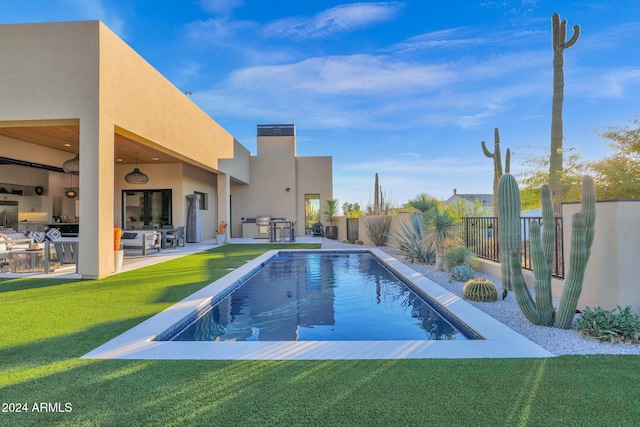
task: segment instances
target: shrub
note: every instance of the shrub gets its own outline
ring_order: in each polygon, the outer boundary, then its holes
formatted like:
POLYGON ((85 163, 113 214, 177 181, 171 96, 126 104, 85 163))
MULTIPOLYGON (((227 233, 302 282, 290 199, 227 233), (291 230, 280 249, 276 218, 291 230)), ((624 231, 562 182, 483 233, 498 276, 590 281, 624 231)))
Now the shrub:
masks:
POLYGON ((498 294, 496 286, 489 280, 478 278, 474 278, 466 282, 463 288, 465 298, 475 301, 486 302, 492 302, 497 300, 498 294))
POLYGON ((348 243, 350 242, 346 239, 344 239, 340 242, 343 243, 348 243))
POLYGON ((640 319, 637 314, 632 314, 630 305, 623 309, 618 305, 616 310, 608 311, 598 307, 594 310, 587 306, 580 317, 575 321, 574 325, 579 331, 581 335, 595 338, 601 341, 607 341, 613 343, 621 342, 629 344, 634 343, 640 343, 640 319), (619 313, 614 313, 617 309, 619 313))
POLYGON ((464 246, 458 246, 452 248, 445 252, 445 263, 446 269, 450 271, 453 267, 462 265, 466 265, 474 269, 478 266, 478 262, 477 258, 470 249, 464 246))
POLYGON ((368 236, 375 246, 384 246, 386 243, 391 225, 392 217, 387 215, 370 215, 363 218, 364 225, 368 236))
POLYGON ((361 240, 356 240, 355 243, 357 245, 363 245, 363 241, 361 240))
POLYGON ((465 282, 473 278, 475 274, 475 270, 467 265, 459 265, 451 268, 450 273, 450 279, 454 281, 465 282))
POLYGON ((411 214, 409 225, 405 222, 400 224, 400 231, 395 231, 388 237, 397 245, 392 248, 393 252, 411 260, 412 262, 416 262, 428 264, 432 264, 435 260, 435 254, 433 248, 426 245, 424 234, 422 228, 421 214, 411 214))

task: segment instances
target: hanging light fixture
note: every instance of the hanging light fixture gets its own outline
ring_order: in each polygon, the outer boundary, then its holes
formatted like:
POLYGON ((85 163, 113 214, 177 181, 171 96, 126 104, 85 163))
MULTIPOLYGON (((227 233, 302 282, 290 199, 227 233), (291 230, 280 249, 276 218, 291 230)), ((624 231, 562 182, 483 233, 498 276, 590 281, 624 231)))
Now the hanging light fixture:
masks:
POLYGON ((138 152, 136 152, 136 166, 133 171, 125 176, 125 181, 130 184, 146 184, 149 180, 148 176, 140 171, 138 167, 138 152))
POLYGON ((73 173, 70 173, 71 188, 70 188, 64 192, 67 198, 73 199, 78 197, 78 191, 76 191, 73 187, 73 173))
POLYGON ((75 157, 64 162, 62 166, 65 173, 71 173, 78 174, 79 172, 79 154, 76 154, 75 157))

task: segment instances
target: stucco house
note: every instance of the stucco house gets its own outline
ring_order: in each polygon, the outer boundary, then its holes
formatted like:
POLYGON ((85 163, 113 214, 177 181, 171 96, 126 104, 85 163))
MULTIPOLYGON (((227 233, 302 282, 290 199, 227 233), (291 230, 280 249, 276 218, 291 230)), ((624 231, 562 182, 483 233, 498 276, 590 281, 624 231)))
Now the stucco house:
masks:
POLYGON ((100 278, 112 274, 114 268, 113 227, 140 228, 144 225, 184 225, 187 221, 187 196, 199 194, 200 228, 203 239, 214 238, 219 220, 229 224, 226 231, 229 237, 243 236, 243 221, 262 215, 298 220, 297 235, 305 234, 304 219, 317 201, 332 198, 332 157, 300 157, 296 155, 295 127, 291 125, 258 125, 258 153, 254 155, 100 21, 72 22, 0 25, 0 193, 0 201, 18 205, 18 228, 46 226, 49 222, 78 224, 80 258, 78 273, 85 278, 100 278), (136 168, 148 177, 147 182, 130 177, 136 168))
POLYGON ((442 202, 443 205, 458 206, 466 211, 466 212, 473 213, 478 216, 493 216, 493 194, 476 194, 470 193, 462 194, 457 192, 457 189, 453 189, 453 195, 446 200, 442 202))

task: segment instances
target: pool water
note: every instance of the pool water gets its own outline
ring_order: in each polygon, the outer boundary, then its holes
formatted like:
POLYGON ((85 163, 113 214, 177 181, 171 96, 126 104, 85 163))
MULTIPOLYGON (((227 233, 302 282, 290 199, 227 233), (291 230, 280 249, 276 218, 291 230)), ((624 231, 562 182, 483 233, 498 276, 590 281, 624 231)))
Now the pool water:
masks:
POLYGON ((398 340, 467 340, 465 336, 441 316, 369 253, 280 252, 252 276, 224 298, 217 300, 192 323, 169 339, 176 341, 321 341, 398 340))

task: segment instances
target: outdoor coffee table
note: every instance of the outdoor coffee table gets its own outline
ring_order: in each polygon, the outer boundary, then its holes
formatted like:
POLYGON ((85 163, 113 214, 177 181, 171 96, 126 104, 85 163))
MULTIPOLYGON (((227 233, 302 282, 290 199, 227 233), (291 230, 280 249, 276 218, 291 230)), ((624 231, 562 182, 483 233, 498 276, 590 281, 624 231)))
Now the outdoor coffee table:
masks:
POLYGON ((31 250, 27 249, 25 250, 12 250, 9 256, 9 271, 12 273, 19 273, 44 272, 44 250, 40 249, 31 250))

